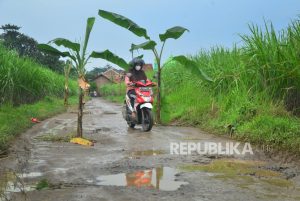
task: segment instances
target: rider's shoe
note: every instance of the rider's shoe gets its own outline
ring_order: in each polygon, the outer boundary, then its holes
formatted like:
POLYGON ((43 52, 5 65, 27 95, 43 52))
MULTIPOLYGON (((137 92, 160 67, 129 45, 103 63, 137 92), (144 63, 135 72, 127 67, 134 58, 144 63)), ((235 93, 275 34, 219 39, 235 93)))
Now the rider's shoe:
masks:
POLYGON ((132 119, 136 119, 136 112, 134 112, 136 111, 132 112, 132 119))

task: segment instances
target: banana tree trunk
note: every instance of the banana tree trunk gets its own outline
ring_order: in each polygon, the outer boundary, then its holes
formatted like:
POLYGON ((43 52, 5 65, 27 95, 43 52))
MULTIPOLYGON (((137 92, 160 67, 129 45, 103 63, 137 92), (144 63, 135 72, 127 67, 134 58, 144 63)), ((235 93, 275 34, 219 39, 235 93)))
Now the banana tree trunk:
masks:
POLYGON ((83 113, 83 98, 84 94, 83 91, 79 86, 79 97, 78 110, 78 114, 77 129, 77 137, 82 137, 83 135, 82 123, 83 113))
POLYGON ((158 83, 157 88, 157 103, 156 118, 157 123, 161 123, 161 70, 159 65, 158 68, 158 72, 157 77, 158 81, 157 85, 158 83))
POLYGON ((69 94, 69 90, 68 86, 65 86, 64 100, 64 105, 67 106, 68 106, 68 100, 69 94))

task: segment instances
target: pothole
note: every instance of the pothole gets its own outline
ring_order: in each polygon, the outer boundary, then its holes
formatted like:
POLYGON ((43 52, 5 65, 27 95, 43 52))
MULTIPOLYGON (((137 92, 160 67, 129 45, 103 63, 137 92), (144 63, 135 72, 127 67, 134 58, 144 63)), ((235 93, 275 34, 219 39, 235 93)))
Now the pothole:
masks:
POLYGON ((23 180, 24 178, 35 177, 41 176, 41 173, 37 172, 34 172, 26 174, 18 174, 13 171, 7 170, 1 170, 0 173, 0 200, 10 200, 11 194, 12 193, 21 193, 25 195, 26 193, 27 192, 35 190, 35 186, 33 185, 29 185, 25 184, 23 180))
POLYGON ((1 151, 0 149, 0 159, 7 158, 8 156, 8 151, 7 150, 1 151))
POLYGON ((117 112, 111 111, 104 111, 103 114, 107 115, 118 114, 117 112))
POLYGON ((154 156, 159 155, 166 154, 166 151, 162 150, 144 150, 140 151, 132 151, 130 154, 131 157, 140 156, 154 156))
POLYGON ((237 181, 238 179, 242 180, 242 185, 248 186, 256 182, 267 184, 274 186, 281 187, 293 187, 294 183, 291 181, 286 179, 284 175, 281 172, 277 171, 270 170, 265 167, 265 162, 258 161, 254 161, 231 159, 217 159, 208 164, 197 164, 185 165, 181 167, 182 170, 187 171, 200 171, 210 173, 214 173, 211 175, 215 178, 220 179, 225 181, 229 180, 233 180, 237 181))
POLYGON ((138 188, 155 189, 163 191, 175 191, 183 185, 187 185, 189 182, 177 181, 175 177, 180 171, 176 169, 168 167, 159 167, 161 168, 156 168, 145 170, 136 171, 131 173, 123 173, 111 175, 105 175, 97 177, 97 185, 110 186, 116 186, 133 187, 138 188))

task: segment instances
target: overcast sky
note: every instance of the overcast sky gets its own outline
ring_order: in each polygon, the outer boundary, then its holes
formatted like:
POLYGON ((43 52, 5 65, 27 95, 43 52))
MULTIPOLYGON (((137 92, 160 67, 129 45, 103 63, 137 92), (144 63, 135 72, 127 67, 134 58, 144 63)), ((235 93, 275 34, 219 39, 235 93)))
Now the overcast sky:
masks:
MULTIPOLYGON (((83 41, 87 17, 96 16, 96 22, 90 38, 88 50, 102 51, 109 48, 111 51, 129 61, 131 57, 129 50, 131 43, 139 44, 145 40, 136 36, 129 31, 114 24, 98 16, 98 10, 103 9, 123 15, 131 19, 139 25, 147 29, 150 37, 155 40, 159 40, 158 35, 167 29, 177 25, 188 28, 190 32, 183 35, 180 39, 176 40, 171 39, 166 43, 163 61, 170 55, 189 54, 195 54, 201 49, 208 49, 213 46, 217 46, 231 47, 235 43, 240 43, 240 38, 238 34, 249 34, 248 23, 254 23, 262 26, 265 18, 266 21, 272 21, 276 29, 279 30, 286 27, 291 20, 296 19, 300 12, 300 0, 104 0, 0 0, 0 25, 10 23, 23 27, 20 31, 34 38, 41 43, 46 43, 51 40, 58 37, 63 37, 75 41, 83 41)), ((104 66, 108 62, 101 60, 92 60, 88 65, 88 69, 97 66, 104 66)), ((154 58, 150 52, 139 52, 144 55, 145 63, 153 63, 154 58)))

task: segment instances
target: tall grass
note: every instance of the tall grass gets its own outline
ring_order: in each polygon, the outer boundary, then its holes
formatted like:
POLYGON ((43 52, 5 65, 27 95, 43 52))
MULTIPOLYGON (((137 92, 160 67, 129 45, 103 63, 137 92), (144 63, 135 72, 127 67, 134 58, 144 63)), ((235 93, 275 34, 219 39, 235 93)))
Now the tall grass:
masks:
POLYGON ((284 30, 277 33, 271 23, 265 23, 264 29, 254 25, 249 25, 251 35, 241 35, 243 42, 242 47, 234 47, 230 49, 219 47, 213 48, 209 51, 202 51, 191 57, 205 72, 214 79, 214 83, 207 83, 202 81, 196 76, 175 62, 169 62, 163 69, 163 98, 162 119, 165 124, 174 121, 183 124, 196 125, 217 133, 234 133, 234 137, 252 142, 290 150, 300 154, 300 119, 294 116, 292 112, 299 110, 300 106, 300 58, 300 20, 295 20, 284 30))
POLYGON ((99 90, 98 93, 99 91, 100 96, 102 96, 109 100, 114 102, 123 103, 124 101, 126 90, 126 88, 125 83, 107 83, 109 84, 102 85, 99 90))
MULTIPOLYGON (((39 65, 28 58, 23 58, 19 57, 15 51, 7 51, 0 43, 0 104, 7 103, 11 104, 16 105, 27 103, 32 103, 42 99, 42 98, 46 96, 50 96, 63 97, 64 89, 64 76, 56 74, 50 70, 39 65)), ((71 94, 77 93, 76 82, 72 81, 70 83, 70 88, 71 94)))
MULTIPOLYGON (((122 83, 108 83, 101 86, 100 87, 98 90, 99 94, 107 99, 115 102, 122 103, 124 102, 126 90, 126 86, 124 81, 120 82, 122 83)), ((146 75, 149 80, 152 80, 154 75, 154 71, 148 71, 147 70, 146 75)), ((154 88, 154 94, 156 94, 156 90, 154 88)))

